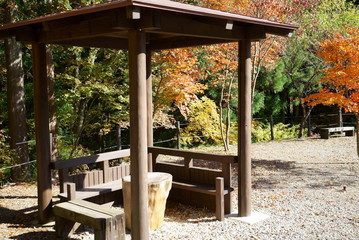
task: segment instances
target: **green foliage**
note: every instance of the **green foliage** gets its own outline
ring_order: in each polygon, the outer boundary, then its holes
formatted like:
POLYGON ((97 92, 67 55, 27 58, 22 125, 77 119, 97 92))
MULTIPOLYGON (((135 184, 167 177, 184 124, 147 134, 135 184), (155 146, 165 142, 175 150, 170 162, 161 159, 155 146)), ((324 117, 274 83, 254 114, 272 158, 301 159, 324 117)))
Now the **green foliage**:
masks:
MULTIPOLYGON (((291 126, 288 124, 279 123, 275 125, 274 126, 274 138, 275 140, 279 140, 295 138, 298 136, 299 130, 299 125, 295 125, 291 126)), ((271 133, 270 126, 261 122, 256 121, 252 121, 252 142, 261 142, 270 141, 271 139, 271 133)))
MULTIPOLYGON (((83 144, 90 146, 93 145, 93 135, 105 135, 114 130, 119 123, 128 122, 129 101, 127 59, 127 55, 125 51, 120 51, 89 48, 70 48, 57 55, 59 58, 56 67, 57 72, 61 72, 56 76, 57 92, 57 114, 60 131, 66 134, 74 137, 73 146, 76 147, 80 138, 83 140, 83 144)), ((60 48, 56 51, 62 51, 65 49, 60 48)), ((79 152, 83 152, 80 146, 79 152)))
MULTIPOLYGON (((14 155, 14 151, 11 150, 6 140, 7 140, 7 137, 2 129, 0 129, 0 168, 8 166, 11 166, 13 157, 14 155)), ((0 170, 0 182, 4 182, 5 181, 9 178, 10 172, 9 170, 0 170)))
POLYGON ((221 142, 220 134, 219 119, 219 115, 217 111, 217 107, 214 101, 206 97, 202 97, 200 101, 196 101, 190 102, 189 107, 190 111, 188 115, 188 126, 181 130, 181 139, 182 143, 190 146, 198 144, 219 143, 221 142))

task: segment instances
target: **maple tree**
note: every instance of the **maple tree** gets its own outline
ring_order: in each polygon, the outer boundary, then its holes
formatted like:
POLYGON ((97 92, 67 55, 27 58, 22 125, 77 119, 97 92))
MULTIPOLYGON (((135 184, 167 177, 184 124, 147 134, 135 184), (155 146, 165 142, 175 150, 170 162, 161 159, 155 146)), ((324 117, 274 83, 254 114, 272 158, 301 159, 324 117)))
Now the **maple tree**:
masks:
POLYGON ((196 49, 188 48, 181 49, 165 50, 154 54, 154 61, 156 65, 154 66, 153 71, 154 90, 153 111, 155 117, 161 109, 165 109, 171 106, 178 108, 183 116, 186 117, 189 111, 188 106, 189 101, 198 100, 198 99, 196 94, 203 93, 205 86, 198 81, 202 78, 198 70, 198 62, 197 58, 193 52, 196 49))
MULTIPOLYGON (((320 80, 324 87, 317 92, 304 99, 309 106, 315 106, 319 104, 328 105, 336 105, 345 110, 343 111, 354 113, 356 117, 357 125, 358 127, 359 119, 359 28, 349 30, 345 33, 338 33, 333 37, 325 41, 320 44, 321 49, 317 54, 324 59, 324 63, 328 65, 328 67, 322 71, 326 74, 320 80)), ((358 141, 358 156, 359 154, 359 139, 358 141)), ((357 137, 359 132, 357 127, 357 137)))

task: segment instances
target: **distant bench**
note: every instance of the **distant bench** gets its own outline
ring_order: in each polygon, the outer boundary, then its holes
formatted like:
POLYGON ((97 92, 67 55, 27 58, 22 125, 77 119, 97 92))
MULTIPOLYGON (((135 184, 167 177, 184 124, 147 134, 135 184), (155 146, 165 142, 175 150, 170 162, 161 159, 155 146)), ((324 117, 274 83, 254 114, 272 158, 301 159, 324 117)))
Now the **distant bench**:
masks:
MULTIPOLYGON (((110 167, 109 161, 112 160, 119 159, 130 156, 130 149, 121 150, 84 157, 58 161, 51 163, 51 168, 55 170, 59 170, 60 186, 60 192, 59 196, 61 201, 67 201, 77 199, 91 199, 118 191, 122 189, 122 178, 130 174, 130 165, 121 163, 119 166, 110 167), (98 169, 81 173, 69 174, 69 168, 73 168, 84 164, 97 164, 98 169)), ((103 201, 107 202, 107 198, 103 201)))
POLYGON ((340 133, 340 134, 344 133, 346 137, 347 136, 354 136, 354 127, 350 126, 348 127, 336 127, 326 128, 322 128, 318 131, 320 131, 320 135, 322 139, 329 139, 332 134, 336 133, 340 133))
POLYGON ((231 213, 231 193, 233 189, 231 185, 231 164, 237 161, 237 156, 223 155, 203 153, 183 150, 155 147, 149 147, 149 153, 152 153, 153 165, 154 171, 161 172, 165 172, 169 173, 173 176, 172 189, 169 196, 169 199, 183 203, 200 207, 206 207, 209 209, 215 210, 217 219, 222 221, 224 218, 224 214, 228 214, 231 213), (157 161, 159 155, 179 156, 184 158, 184 164, 180 164, 157 161), (219 165, 219 169, 212 169, 204 167, 197 167, 193 166, 193 159, 199 160, 203 160, 208 163, 216 163, 219 165))

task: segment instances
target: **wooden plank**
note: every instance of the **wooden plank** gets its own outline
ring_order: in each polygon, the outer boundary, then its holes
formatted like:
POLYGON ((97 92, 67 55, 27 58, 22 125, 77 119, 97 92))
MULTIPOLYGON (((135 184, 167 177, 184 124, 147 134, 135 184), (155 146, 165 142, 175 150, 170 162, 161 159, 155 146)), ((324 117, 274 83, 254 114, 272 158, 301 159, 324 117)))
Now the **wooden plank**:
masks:
POLYGON ((119 209, 111 208, 103 205, 99 205, 88 201, 80 200, 73 200, 69 202, 75 205, 83 207, 89 209, 97 211, 102 213, 107 214, 111 216, 114 216, 125 213, 124 212, 124 211, 119 209))
POLYGON ((209 21, 202 20, 198 17, 192 18, 187 15, 172 13, 160 12, 162 13, 156 13, 156 15, 151 18, 149 16, 143 24, 144 28, 148 28, 147 32, 154 33, 163 33, 184 36, 197 37, 215 39, 222 39, 231 41, 235 40, 246 39, 248 35, 245 34, 245 28, 242 27, 235 24, 232 30, 225 30, 226 20, 225 19, 221 20, 217 19, 217 24, 207 22, 209 21), (147 20, 152 19, 152 22, 147 20))
POLYGON ((111 220, 112 216, 108 214, 103 213, 73 204, 70 202, 65 202, 54 206, 54 212, 56 215, 66 219, 71 219, 72 221, 82 223, 95 229, 103 229, 105 225, 106 227, 106 222, 111 220))
MULTIPOLYGON (((114 181, 97 185, 84 188, 80 189, 76 189, 76 199, 87 199, 93 197, 98 196, 102 194, 109 193, 122 189, 122 180, 116 180, 118 181, 114 181)), ((58 195, 62 198, 67 199, 68 194, 65 192, 66 193, 61 193, 58 195)))
POLYGON ((103 178, 104 176, 103 181, 105 182, 109 182, 111 178, 109 176, 109 160, 106 160, 100 163, 100 168, 102 169, 103 173, 103 178))
POLYGON ((90 47, 104 48, 117 49, 128 49, 128 43, 127 39, 121 39, 117 37, 112 37, 108 36, 102 37, 98 36, 100 37, 93 37, 89 39, 82 39, 68 40, 49 42, 49 43, 61 45, 66 46, 71 46, 90 47))
MULTIPOLYGON (((79 188, 83 188, 86 187, 91 186, 89 178, 90 180, 91 176, 91 172, 87 172, 86 174, 82 175, 83 176, 82 183, 84 184, 81 186, 79 186, 79 188)), ((80 177, 81 175, 78 175, 79 179, 77 182, 79 184, 81 181, 80 177)))
POLYGON ((98 175, 99 175, 97 170, 95 171, 93 171, 93 185, 98 185, 99 184, 98 175))
POLYGON ((212 154, 196 152, 185 150, 157 147, 149 147, 148 149, 150 153, 156 154, 160 154, 174 156, 186 157, 196 159, 208 160, 210 161, 221 162, 232 163, 237 161, 238 156, 230 155, 226 155, 212 154))
POLYGON ((86 19, 82 18, 73 18, 71 23, 59 21, 46 22, 46 26, 40 32, 40 42, 50 42, 55 43, 61 41, 88 38, 99 36, 103 36, 110 33, 115 33, 134 28, 134 21, 127 19, 122 8, 121 8, 122 14, 118 14, 114 11, 109 11, 100 15, 94 14, 86 16, 86 19))
POLYGON ((120 166, 121 172, 121 179, 126 176, 127 176, 126 173, 126 169, 125 165, 121 164, 120 166))
POLYGON ((103 184, 104 182, 103 171, 99 171, 99 177, 98 175, 99 179, 99 183, 97 184, 103 184))
POLYGON ((130 165, 128 164, 125 165, 125 171, 126 169, 125 173, 126 171, 126 176, 131 174, 129 173, 131 172, 130 169, 130 165))
MULTIPOLYGON (((217 187, 208 185, 200 184, 194 184, 181 182, 173 181, 172 183, 172 187, 195 192, 208 194, 211 195, 216 195, 216 188, 217 187)), ((233 188, 225 188, 223 192, 224 195, 229 193, 229 192, 233 191, 233 188)))
POLYGON ((126 149, 124 150, 120 150, 104 153, 94 155, 90 156, 82 157, 71 159, 63 160, 55 162, 52 162, 51 165, 52 169, 61 169, 73 167, 78 166, 84 164, 94 163, 101 162, 108 160, 116 159, 130 156, 130 149, 126 149))

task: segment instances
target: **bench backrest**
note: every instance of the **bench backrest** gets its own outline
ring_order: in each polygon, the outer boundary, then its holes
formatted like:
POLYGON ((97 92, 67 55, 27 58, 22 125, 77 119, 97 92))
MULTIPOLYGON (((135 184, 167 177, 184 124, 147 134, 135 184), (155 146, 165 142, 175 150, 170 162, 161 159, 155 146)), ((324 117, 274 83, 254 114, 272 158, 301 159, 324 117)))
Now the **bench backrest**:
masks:
POLYGON ((130 175, 130 165, 125 163, 120 164, 119 166, 109 167, 109 161, 126 157, 130 157, 130 149, 125 150, 121 150, 94 155, 90 156, 71 159, 63 160, 51 163, 51 168, 55 170, 59 170, 60 186, 60 191, 61 193, 65 191, 65 184, 71 182, 76 184, 76 189, 80 189, 86 187, 92 186, 117 180, 119 180, 125 176, 130 175), (94 163, 98 165, 99 170, 88 171, 86 172, 69 175, 69 168, 76 167, 85 164, 91 164, 94 163))
POLYGON ((216 177, 223 177, 225 182, 225 187, 230 187, 231 181, 231 164, 237 161, 237 156, 229 155, 210 154, 174 149, 165 148, 157 147, 149 147, 149 151, 152 155, 153 167, 154 171, 166 172, 172 174, 174 181, 185 182, 196 184, 200 184, 215 185, 215 181, 216 177), (193 166, 193 159, 203 160, 207 161, 220 163, 220 169, 212 169, 201 167, 197 167, 193 166), (158 155, 164 155, 175 156, 184 158, 184 164, 158 162, 158 155))

